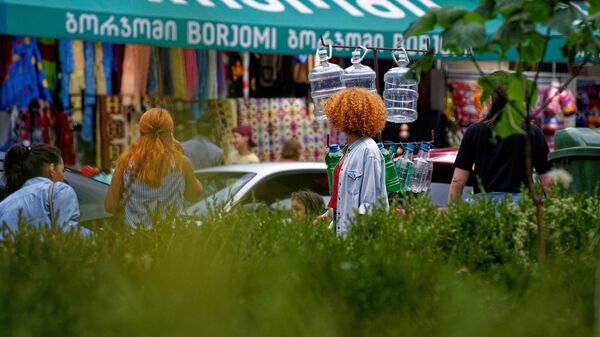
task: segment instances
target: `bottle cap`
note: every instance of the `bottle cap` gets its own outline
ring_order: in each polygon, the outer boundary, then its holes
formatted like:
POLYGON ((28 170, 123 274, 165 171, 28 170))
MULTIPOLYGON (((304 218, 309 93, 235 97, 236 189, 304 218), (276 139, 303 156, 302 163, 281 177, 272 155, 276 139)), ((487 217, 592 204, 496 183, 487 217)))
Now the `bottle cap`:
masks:
POLYGON ((383 143, 379 142, 378 144, 377 142, 377 145, 380 150, 383 149, 384 146, 383 143))
POLYGON ((329 146, 329 150, 332 151, 338 151, 339 149, 339 145, 337 144, 330 144, 329 146))

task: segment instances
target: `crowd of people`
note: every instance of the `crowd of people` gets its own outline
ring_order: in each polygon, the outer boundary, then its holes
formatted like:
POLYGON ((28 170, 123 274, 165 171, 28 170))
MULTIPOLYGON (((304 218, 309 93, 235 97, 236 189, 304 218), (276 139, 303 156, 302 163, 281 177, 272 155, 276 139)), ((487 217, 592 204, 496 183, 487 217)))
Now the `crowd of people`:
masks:
MULTIPOLYGON (((169 111, 154 107, 143 114, 139 122, 140 137, 119 157, 105 200, 105 209, 133 228, 150 225, 157 217, 168 221, 184 213, 184 202, 200 200, 203 188, 196 176, 193 169, 223 164, 223 150, 210 142, 204 134, 210 129, 206 124, 200 135, 180 144, 173 136, 174 123, 169 111)), ((333 174, 332 194, 327 206, 319 194, 306 190, 297 191, 291 195, 291 216, 295 219, 320 224, 329 224, 341 238, 347 235, 354 217, 371 213, 376 208, 389 209, 385 172, 385 162, 380 150, 373 138, 384 129, 386 121, 385 107, 381 97, 363 88, 348 88, 339 92, 328 100, 324 107, 330 126, 347 134, 348 141, 333 174)), ((51 145, 41 144, 24 145, 18 143, 8 150, 4 163, 6 186, 10 194, 0 204, 0 223, 4 224, 1 235, 16 231, 21 221, 30 226, 48 225, 89 233, 89 229, 78 226, 79 208, 75 191, 64 181, 64 168, 60 151, 51 145)), ((462 141, 455 164, 455 169, 448 195, 449 203, 460 202, 463 188, 472 173, 481 183, 482 190, 477 184, 474 188, 475 196, 488 195, 497 200, 508 195, 515 201, 527 175, 533 173, 524 171, 525 154, 524 135, 516 135, 503 139, 493 137, 491 127, 497 120, 500 112, 507 105, 506 94, 503 87, 499 87, 493 94, 489 103, 488 115, 480 122, 469 127, 462 141)), ((255 145, 251 126, 241 125, 233 129, 232 144, 235 150, 230 152, 226 164, 259 163, 259 158, 251 151, 255 145)), ((549 189, 548 172, 550 168, 547 158, 548 146, 540 129, 532 125, 532 163, 545 189, 549 189)), ((302 147, 297 140, 290 139, 283 146, 282 161, 297 161, 301 159, 302 147)))

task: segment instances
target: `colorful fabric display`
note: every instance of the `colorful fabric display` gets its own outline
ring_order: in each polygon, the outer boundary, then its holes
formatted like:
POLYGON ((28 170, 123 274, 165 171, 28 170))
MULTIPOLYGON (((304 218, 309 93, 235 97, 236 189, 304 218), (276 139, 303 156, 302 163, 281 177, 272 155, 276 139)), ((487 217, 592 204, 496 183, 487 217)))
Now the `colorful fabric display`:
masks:
POLYGON ((36 39, 28 37, 14 37, 12 43, 12 63, 8 71, 8 75, 0 87, 0 109, 4 109, 14 105, 18 107, 26 108, 31 100, 39 98, 52 101, 43 69, 41 56, 37 46, 36 39))
POLYGON ((94 42, 86 41, 84 45, 85 64, 84 69, 84 78, 85 82, 84 97, 83 101, 84 103, 81 134, 81 139, 86 142, 93 144, 94 138, 94 110, 96 102, 96 80, 94 71, 96 67, 95 60, 95 49, 94 42))
POLYGON ((113 49, 111 44, 98 42, 94 44, 95 52, 95 56, 94 54, 95 64, 95 77, 96 93, 99 95, 106 95, 112 93, 112 65, 113 49))
POLYGON ((69 90, 72 115, 72 122, 81 124, 83 119, 82 104, 82 94, 85 87, 85 70, 84 45, 81 40, 72 40, 73 63, 74 67, 70 75, 69 84, 69 90))
POLYGON ((67 114, 61 111, 59 111, 52 113, 54 114, 53 125, 55 132, 55 137, 56 141, 54 145, 58 147, 61 151, 63 161, 66 166, 71 166, 75 165, 76 159, 75 149, 73 137, 73 131, 71 123, 67 114))
POLYGON ((456 118, 459 123, 464 126, 477 122, 481 119, 483 110, 483 108, 479 100, 483 89, 475 82, 466 82, 455 80, 451 81, 454 106, 455 106, 456 118))
POLYGON ((218 99, 219 91, 218 87, 217 68, 217 52, 214 50, 208 50, 207 53, 207 94, 206 99, 218 99))
POLYGON ((4 82, 8 73, 10 67, 12 63, 12 38, 9 36, 0 34, 0 86, 4 82))
POLYGON ((226 75, 227 81, 228 97, 232 98, 243 97, 244 93, 243 84, 244 73, 242 56, 240 53, 232 52, 226 54, 228 62, 226 64, 226 75))
POLYGON ((70 99, 69 95, 70 83, 70 76, 74 69, 74 61, 73 57, 72 44, 71 40, 67 39, 60 39, 59 42, 59 59, 61 67, 61 88, 60 95, 64 111, 70 114, 70 99))
POLYGON ((149 46, 130 44, 125 45, 125 54, 123 64, 123 73, 121 83, 122 104, 125 106, 133 106, 136 111, 141 111, 140 97, 145 94, 147 83, 150 55, 151 50, 149 46))
POLYGON ((112 93, 117 93, 121 92, 121 87, 124 57, 125 45, 121 44, 114 44, 112 50, 112 93))
POLYGON ((243 98, 247 100, 250 96, 250 75, 249 71, 250 63, 250 53, 248 52, 244 52, 243 54, 242 52, 243 64, 243 98))
POLYGON ((129 125, 126 111, 123 107, 120 96, 116 95, 105 96, 99 97, 99 101, 97 106, 101 121, 102 129, 101 141, 102 143, 102 165, 103 169, 107 169, 113 167, 120 154, 125 151, 129 144, 129 125))
POLYGON ((186 90, 185 100, 189 100, 193 99, 195 93, 198 89, 199 84, 197 58, 195 49, 185 48, 183 50, 185 70, 186 82, 185 84, 186 90))
POLYGON ((42 65, 44 70, 45 76, 48 82, 48 88, 52 91, 55 89, 57 82, 58 75, 57 72, 58 48, 55 39, 39 38, 38 41, 38 46, 42 60, 42 65))
POLYGON ((180 98, 182 99, 186 97, 186 77, 184 63, 184 59, 183 50, 180 48, 169 48, 170 60, 170 72, 172 77, 173 85, 174 92, 173 93, 175 98, 180 98))
POLYGON ((226 68, 224 52, 220 51, 216 51, 216 58, 217 80, 217 94, 219 99, 223 99, 227 98, 228 91, 226 73, 226 68))
MULTIPOLYGON (((257 146, 254 152, 264 161, 272 161, 280 159, 282 146, 287 139, 296 138, 303 144, 303 160, 322 161, 326 151, 326 137, 329 132, 326 121, 316 121, 309 115, 305 99, 295 98, 266 98, 264 99, 238 99, 239 117, 239 124, 251 125, 257 146)), ((337 141, 343 141, 342 136, 335 134, 332 138, 337 141)))
POLYGON ((50 144, 54 143, 54 137, 51 137, 52 132, 51 128, 53 117, 51 105, 46 101, 39 99, 31 100, 28 110, 28 116, 25 118, 29 121, 30 139, 31 143, 46 143, 50 144))
POLYGON ((151 47, 150 59, 146 92, 147 95, 156 96, 160 95, 160 87, 159 83, 160 77, 160 73, 159 66, 160 68, 158 57, 159 59, 159 51, 157 47, 151 47))

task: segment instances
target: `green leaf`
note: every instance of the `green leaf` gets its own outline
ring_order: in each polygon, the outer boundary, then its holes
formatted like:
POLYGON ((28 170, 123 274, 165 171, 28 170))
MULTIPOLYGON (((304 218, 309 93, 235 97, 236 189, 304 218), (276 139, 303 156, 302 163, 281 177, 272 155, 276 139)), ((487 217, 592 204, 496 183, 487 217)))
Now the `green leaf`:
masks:
POLYGON ((529 63, 537 63, 542 61, 544 57, 542 54, 544 50, 545 37, 537 32, 531 32, 524 40, 524 45, 523 45, 521 58, 524 62, 529 63))
POLYGON ((496 10, 502 13, 506 17, 510 16, 514 12, 520 10, 523 6, 523 0, 503 0, 498 3, 496 10))
POLYGON ((523 3, 523 11, 526 12, 529 18, 532 22, 541 23, 546 23, 550 18, 552 11, 552 5, 546 1, 534 0, 530 0, 523 3))
POLYGON ((495 15, 495 9, 496 1, 494 0, 481 0, 479 5, 474 11, 474 12, 483 17, 488 18, 493 18, 495 15))
POLYGON ((589 5, 589 10, 588 8, 589 14, 590 15, 594 15, 592 14, 600 13, 600 0, 590 0, 592 1, 587 1, 589 5))
POLYGON ((457 53, 461 53, 470 48, 475 48, 481 46, 485 43, 485 30, 483 24, 476 22, 466 22, 461 20, 456 22, 450 27, 443 32, 442 37, 444 42, 444 46, 452 50, 457 53))
POLYGON ((404 32, 404 35, 406 38, 414 35, 418 35, 429 32, 434 28, 437 22, 437 15, 433 12, 429 12, 421 17, 413 21, 409 26, 404 32))
POLYGON ((523 119, 521 115, 511 106, 507 104, 507 106, 501 111, 499 116, 495 123, 492 126, 493 133, 498 136, 502 138, 506 138, 513 135, 518 134, 524 134, 521 124, 523 119))
POLYGON ((568 8, 558 10, 550 19, 547 24, 551 28, 557 31, 563 35, 567 36, 571 34, 573 30, 573 26, 572 24, 575 19, 575 15, 572 8, 568 6, 568 8))
POLYGON ((419 59, 409 64, 409 68, 413 70, 413 72, 416 76, 416 80, 420 82, 420 77, 422 73, 429 71, 432 67, 435 54, 433 48, 426 53, 418 58, 419 59))
POLYGON ((446 28, 450 28, 450 26, 458 20, 462 18, 468 11, 468 10, 463 7, 444 7, 443 9, 439 9, 436 11, 438 19, 439 24, 446 28))
POLYGON ((508 78, 509 74, 503 71, 499 71, 483 77, 478 78, 478 84, 484 89, 480 97, 480 103, 483 104, 490 98, 492 94, 497 88, 502 87, 506 88, 508 82, 508 78))

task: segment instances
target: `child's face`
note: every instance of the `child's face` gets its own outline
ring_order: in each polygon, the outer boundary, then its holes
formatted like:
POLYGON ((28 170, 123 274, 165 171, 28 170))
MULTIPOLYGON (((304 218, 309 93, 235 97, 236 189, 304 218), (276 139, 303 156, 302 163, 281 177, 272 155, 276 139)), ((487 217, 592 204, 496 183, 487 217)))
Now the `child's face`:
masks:
POLYGON ((233 135, 232 142, 235 148, 238 149, 244 145, 248 143, 248 137, 239 133, 235 132, 233 132, 233 135))
POLYGON ((304 205, 296 198, 292 198, 291 202, 292 210, 292 215, 294 219, 300 220, 305 218, 306 216, 306 210, 304 205))

